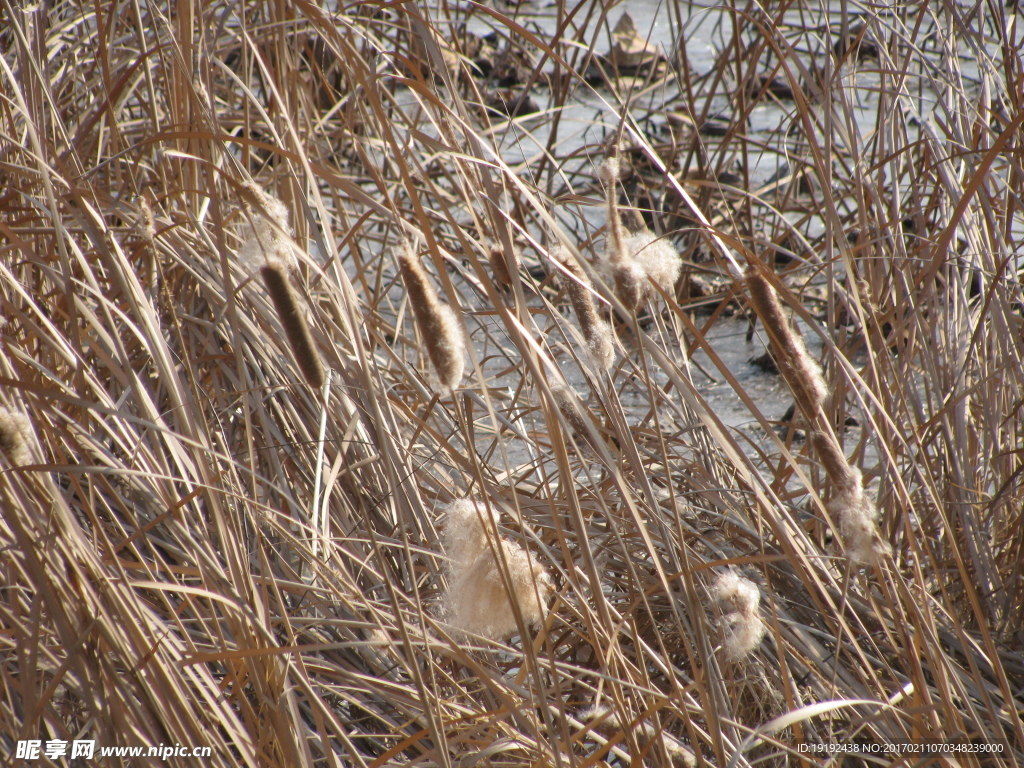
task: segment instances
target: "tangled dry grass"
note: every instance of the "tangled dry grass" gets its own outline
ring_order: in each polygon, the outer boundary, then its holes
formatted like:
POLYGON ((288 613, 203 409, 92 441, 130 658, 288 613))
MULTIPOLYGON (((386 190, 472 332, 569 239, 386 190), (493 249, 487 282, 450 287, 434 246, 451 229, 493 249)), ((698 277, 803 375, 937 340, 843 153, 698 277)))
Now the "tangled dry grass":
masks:
MULTIPOLYGON (((946 0, 865 15, 802 4, 662 7, 661 51, 621 32, 616 55, 603 56, 594 30, 614 26, 620 12, 590 0, 550 7, 547 27, 515 8, 355 2, 336 14, 308 2, 57 2, 20 7, 4 0, 0 41, 0 756, 8 760, 20 739, 95 739, 100 746, 174 744, 212 747, 211 766, 554 765, 838 765, 834 755, 800 746, 956 742, 959 766, 1024 763, 1024 433, 1024 297, 1021 287, 1024 94, 1018 11, 946 0), (754 313, 742 274, 750 266, 793 319, 823 371, 828 396, 782 430, 704 340, 720 324, 754 313), (685 260, 676 286, 643 285, 644 307, 625 307, 599 269, 609 224, 597 168, 611 146, 622 146, 618 204, 650 244, 661 238, 685 260), (440 372, 399 272, 406 243, 467 352, 440 372), (692 356, 701 350, 746 406, 763 442, 725 424, 704 396, 692 356), (863 506, 878 557, 852 557, 841 515, 853 499, 863 506), (602 116, 581 139, 559 128, 577 103, 598 104, 602 116), (699 18, 718 58, 702 72, 687 41, 699 18), (461 540, 445 509, 481 511, 461 540), (768 180, 755 167, 759 156, 785 158, 785 171, 768 180), (781 116, 776 130, 752 128, 767 112, 781 116), (474 589, 501 615, 479 615, 474 589)), ((922 766, 946 760, 881 751, 867 763, 922 766)), ((756 337, 784 357, 778 321, 756 337)))

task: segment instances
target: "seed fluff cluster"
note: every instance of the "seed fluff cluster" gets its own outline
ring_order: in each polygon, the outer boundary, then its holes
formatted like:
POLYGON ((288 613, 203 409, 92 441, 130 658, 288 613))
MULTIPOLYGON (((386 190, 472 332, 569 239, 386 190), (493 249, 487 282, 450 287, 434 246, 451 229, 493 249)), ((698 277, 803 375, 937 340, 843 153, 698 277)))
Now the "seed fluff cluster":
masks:
POLYGON ((681 271, 681 260, 677 251, 666 239, 659 239, 645 226, 628 235, 621 219, 617 198, 617 184, 622 174, 622 161, 616 153, 606 158, 599 168, 598 175, 605 186, 608 234, 604 257, 597 265, 602 278, 613 286, 617 296, 629 310, 635 311, 647 300, 656 294, 653 284, 671 295, 681 271))
POLYGON ((765 632, 765 626, 759 614, 760 593, 756 584, 732 571, 727 571, 718 576, 712 584, 711 592, 715 600, 722 608, 724 613, 722 621, 724 633, 723 647, 726 658, 731 661, 737 661, 745 657, 758 646, 765 632))
POLYGON ((496 527, 498 514, 495 508, 477 500, 467 498, 453 502, 447 509, 442 542, 447 558, 445 567, 448 585, 441 598, 442 615, 449 624, 466 633, 501 640, 519 630, 510 599, 514 600, 526 624, 539 624, 543 619, 553 586, 547 570, 522 546, 499 535, 496 527), (507 564, 508 590, 501 573, 507 564))
POLYGON ((25 414, 13 411, 0 406, 0 453, 10 466, 16 467, 31 463, 32 456, 33 432, 31 423, 25 414))

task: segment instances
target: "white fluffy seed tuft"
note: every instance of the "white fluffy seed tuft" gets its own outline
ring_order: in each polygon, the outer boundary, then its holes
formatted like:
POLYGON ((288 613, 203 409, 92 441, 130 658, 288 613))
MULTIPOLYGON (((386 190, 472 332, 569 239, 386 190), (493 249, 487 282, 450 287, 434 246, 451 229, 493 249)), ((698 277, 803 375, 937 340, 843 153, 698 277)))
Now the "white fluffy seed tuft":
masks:
POLYGON ((11 466, 21 466, 31 463, 32 454, 32 447, 34 435, 31 423, 25 414, 12 411, 6 408, 0 407, 0 453, 11 466))
POLYGON ((498 536, 496 527, 497 513, 478 500, 464 499, 452 504, 448 510, 443 541, 448 559, 446 564, 448 587, 441 599, 442 614, 451 625, 465 633, 479 635, 492 639, 501 639, 519 631, 512 605, 513 599, 527 625, 543 622, 553 585, 547 570, 525 549, 518 544, 498 536), (507 588, 502 572, 507 565, 507 588))
POLYGON ((714 582, 711 589, 712 595, 725 612, 722 621, 724 633, 723 648, 726 658, 731 661, 737 661, 745 657, 759 645, 765 632, 765 626, 759 614, 760 593, 756 584, 732 571, 728 571, 719 575, 714 582))

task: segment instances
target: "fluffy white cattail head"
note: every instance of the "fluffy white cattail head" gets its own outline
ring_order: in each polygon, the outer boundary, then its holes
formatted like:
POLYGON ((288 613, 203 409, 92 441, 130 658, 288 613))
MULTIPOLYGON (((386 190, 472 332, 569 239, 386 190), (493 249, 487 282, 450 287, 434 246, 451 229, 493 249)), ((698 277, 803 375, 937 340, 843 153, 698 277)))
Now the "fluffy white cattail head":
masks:
POLYGON ((816 431, 812 436, 812 443, 832 486, 833 496, 825 508, 831 516, 836 519, 847 554, 855 563, 870 564, 892 551, 890 547, 881 537, 877 528, 878 509, 862 488, 863 480, 860 470, 849 464, 840 447, 833 436, 816 431))
POLYGON ((454 501, 448 507, 444 518, 445 526, 442 541, 448 559, 447 566, 450 573, 475 560, 477 556, 488 548, 488 543, 497 537, 498 510, 493 506, 489 506, 478 500, 466 498, 454 501))
POLYGON ((711 593, 724 611, 722 622, 724 633, 723 648, 727 660, 736 661, 742 659, 757 647, 764 635, 765 626, 759 614, 760 593, 756 584, 732 571, 728 571, 719 575, 713 583, 711 593))
POLYGON ((447 556, 448 587, 442 598, 442 611, 448 622, 464 632, 499 639, 514 633, 519 628, 510 602, 515 601, 527 625, 542 622, 553 586, 547 570, 526 550, 514 542, 498 537, 494 524, 498 518, 493 509, 489 512, 482 502, 465 498, 454 503, 448 509, 443 540, 447 556))
POLYGON ((506 637, 516 632, 519 628, 510 602, 514 599, 526 624, 537 624, 543 620, 552 587, 550 577, 544 567, 533 558, 529 552, 511 541, 500 539, 482 552, 467 566, 456 565, 444 598, 444 612, 450 624, 466 632, 496 639, 506 637), (503 579, 501 571, 507 563, 508 589, 503 579))
POLYGON ((6 460, 8 464, 15 467, 31 463, 34 436, 31 423, 26 415, 0 407, 0 455, 6 460))
POLYGON ((268 261, 277 261, 287 269, 295 269, 298 263, 298 249, 292 238, 293 233, 287 208, 279 199, 268 194, 251 182, 245 185, 246 190, 256 199, 255 206, 246 206, 248 220, 241 228, 242 245, 237 253, 239 262, 248 270, 255 271, 268 261))
POLYGON ((848 557, 856 563, 870 564, 891 553, 891 547, 881 537, 877 527, 878 510, 875 504, 862 488, 861 472, 853 466, 846 469, 853 478, 853 482, 835 487, 833 497, 826 506, 827 511, 838 521, 840 532, 848 557))
POLYGON ((634 256, 636 263, 644 273, 646 293, 652 293, 647 280, 656 285, 668 295, 672 295, 681 273, 682 261, 675 247, 666 238, 658 238, 646 228, 627 236, 626 247, 634 256))

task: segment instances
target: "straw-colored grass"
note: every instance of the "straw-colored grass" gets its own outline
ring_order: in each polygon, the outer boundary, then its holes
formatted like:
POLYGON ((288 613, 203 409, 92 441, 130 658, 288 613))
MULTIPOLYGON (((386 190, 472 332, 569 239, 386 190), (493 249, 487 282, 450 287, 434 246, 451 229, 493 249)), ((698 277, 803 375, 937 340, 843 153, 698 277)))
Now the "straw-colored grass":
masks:
MULTIPOLYGON (((97 747, 210 746, 211 758, 168 757, 177 766, 594 765, 837 766, 836 748, 876 747, 868 765, 1018 765, 1024 763, 1024 330, 1020 14, 999 4, 965 7, 946 0, 867 15, 803 5, 661 6, 654 37, 667 61, 618 79, 602 54, 620 10, 589 0, 545 9, 556 18, 535 26, 526 7, 354 3, 336 17, 308 3, 4 3, 0 52, 0 762, 13 761, 18 741, 95 739, 97 747), (742 274, 750 264, 765 278, 825 373, 826 403, 782 432, 748 377, 726 367, 707 338, 752 309, 742 274), (622 167, 615 181, 650 221, 648 235, 682 254, 684 276, 632 314, 598 270, 605 249, 607 196, 594 167, 619 138, 622 167), (465 369, 440 378, 394 255, 416 242, 419 273, 466 334, 465 369), (519 58, 520 86, 544 111, 508 121, 482 108, 493 90, 459 21, 492 27, 519 58), (477 499, 487 527, 477 583, 453 568, 444 511, 458 499, 477 499), (845 556, 841 493, 869 502, 885 552, 865 565, 845 556), (289 337, 259 274, 269 249, 287 249, 287 281, 306 330, 289 337), (754 427, 743 431, 721 421, 701 370, 730 385, 754 427), (473 623, 468 589, 447 612, 458 586, 470 583, 506 612, 492 623, 473 623), (884 751, 884 744, 959 743, 956 761, 884 751), (326 385, 295 356, 308 344, 324 368, 326 385), (571 254, 575 283, 548 259, 555 247, 571 254), (857 481, 831 488, 821 456, 857 481), (795 429, 835 435, 823 454, 795 429), (575 108, 593 120, 582 135, 570 128, 575 108), (769 182, 764 161, 790 169, 769 182), (714 63, 695 58, 710 43, 714 63)), ((759 325, 753 346, 774 341, 759 325)))

